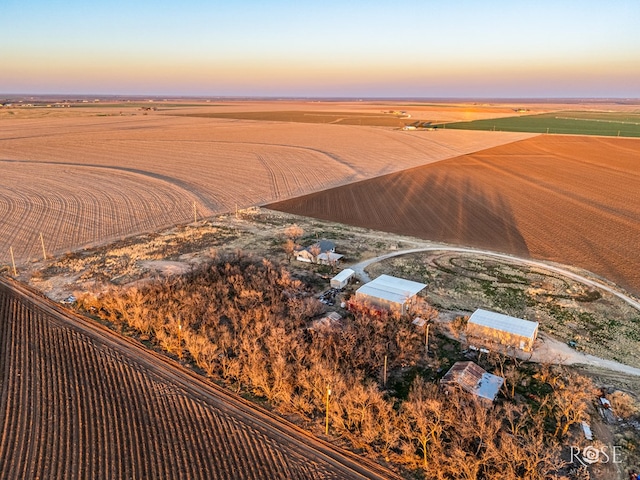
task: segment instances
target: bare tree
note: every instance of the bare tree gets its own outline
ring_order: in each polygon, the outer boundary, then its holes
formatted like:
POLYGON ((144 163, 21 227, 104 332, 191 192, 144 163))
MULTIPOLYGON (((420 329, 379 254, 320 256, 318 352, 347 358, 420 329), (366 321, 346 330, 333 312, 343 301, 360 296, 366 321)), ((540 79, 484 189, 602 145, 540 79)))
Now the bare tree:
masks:
POLYGON ((304 231, 301 227, 296 224, 293 224, 285 229, 284 231, 285 237, 293 241, 295 245, 295 243, 299 240, 298 239, 304 235, 304 231))
POLYGON ((404 437, 417 446, 422 455, 422 464, 423 468, 427 467, 429 455, 429 445, 435 448, 442 445, 442 437, 446 428, 451 422, 451 410, 446 408, 436 385, 425 382, 421 377, 417 377, 413 383, 408 398, 402 405, 401 416, 404 427, 404 437))

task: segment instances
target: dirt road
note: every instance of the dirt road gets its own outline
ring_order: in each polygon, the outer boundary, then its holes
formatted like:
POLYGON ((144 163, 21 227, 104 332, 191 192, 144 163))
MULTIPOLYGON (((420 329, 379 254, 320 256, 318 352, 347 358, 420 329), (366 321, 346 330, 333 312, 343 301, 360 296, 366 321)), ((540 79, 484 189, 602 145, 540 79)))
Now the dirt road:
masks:
MULTIPOLYGON (((396 251, 363 261, 353 265, 349 266, 364 283, 371 280, 365 269, 370 265, 392 257, 417 253, 436 251, 444 251, 477 254, 505 260, 523 265, 540 268, 557 273, 571 279, 589 286, 604 290, 614 295, 627 303, 634 308, 640 311, 640 302, 633 298, 602 282, 583 276, 562 268, 539 261, 524 259, 509 255, 483 250, 458 247, 448 247, 429 245, 425 241, 425 246, 400 251, 396 251)), ((531 357, 526 357, 536 362, 549 362, 569 365, 580 364, 604 368, 628 374, 640 376, 640 369, 636 368, 613 361, 582 353, 572 349, 567 345, 545 334, 541 334, 531 357)))

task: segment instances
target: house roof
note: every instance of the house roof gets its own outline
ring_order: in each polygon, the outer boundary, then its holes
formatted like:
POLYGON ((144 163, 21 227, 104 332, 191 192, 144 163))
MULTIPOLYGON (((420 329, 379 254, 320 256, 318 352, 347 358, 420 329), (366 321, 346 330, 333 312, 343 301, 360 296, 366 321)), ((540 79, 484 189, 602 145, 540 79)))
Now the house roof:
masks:
POLYGON ((440 382, 444 384, 457 384, 464 390, 485 399, 493 401, 495 398, 504 381, 502 377, 491 374, 487 372, 475 363, 470 361, 464 362, 456 362, 444 376, 440 382))
POLYGON ((335 248, 335 243, 331 241, 323 239, 305 248, 305 250, 310 251, 315 245, 319 246, 320 253, 323 253, 329 251, 333 251, 335 248))
POLYGON ((317 257, 318 260, 323 261, 334 262, 343 258, 343 255, 330 252, 328 253, 320 253, 317 257))
POLYGON ((379 277, 359 288, 355 293, 363 294, 372 297, 383 299, 395 303, 404 304, 407 299, 415 295, 428 285, 412 281, 387 275, 380 275, 379 277))
POLYGON ((351 269, 348 268, 343 270, 335 276, 331 279, 339 282, 342 282, 348 279, 355 274, 355 271, 351 269))
POLYGON ((468 321, 468 325, 474 324, 498 330, 523 337, 532 338, 535 336, 538 326, 538 322, 534 322, 489 311, 478 309, 471 316, 468 321))

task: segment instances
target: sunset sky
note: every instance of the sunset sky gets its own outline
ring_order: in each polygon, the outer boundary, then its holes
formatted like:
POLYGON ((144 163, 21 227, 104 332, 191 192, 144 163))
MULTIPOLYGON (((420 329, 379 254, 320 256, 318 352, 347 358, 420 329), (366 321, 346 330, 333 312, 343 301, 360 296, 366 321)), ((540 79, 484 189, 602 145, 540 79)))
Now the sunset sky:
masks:
POLYGON ((299 1, 115 0, 0 0, 0 93, 116 94, 222 96, 441 97, 640 97, 640 0, 581 1, 471 0, 371 1, 299 1))

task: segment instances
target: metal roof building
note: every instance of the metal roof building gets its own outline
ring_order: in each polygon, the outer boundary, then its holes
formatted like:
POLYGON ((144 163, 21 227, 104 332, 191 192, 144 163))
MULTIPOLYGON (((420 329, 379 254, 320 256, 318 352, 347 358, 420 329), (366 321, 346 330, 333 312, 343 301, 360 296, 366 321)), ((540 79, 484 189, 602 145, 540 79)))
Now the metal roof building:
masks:
POLYGON ((471 316, 468 321, 466 331, 467 338, 473 337, 474 340, 485 340, 525 351, 531 351, 535 340, 537 336, 539 323, 517 318, 494 312, 478 309, 471 316))
POLYGON ((504 382, 504 378, 489 373, 473 362, 469 361, 463 362, 456 362, 444 376, 441 380, 441 383, 447 385, 453 384, 457 385, 464 390, 488 401, 493 402, 504 382))
POLYGON ((404 314, 407 310, 408 306, 414 301, 417 294, 428 285, 387 275, 380 275, 379 277, 359 288, 356 292, 356 300, 362 301, 393 310, 398 310, 404 314))
POLYGON ((348 268, 343 270, 335 276, 330 280, 330 286, 333 288, 343 289, 348 283, 349 279, 355 275, 354 270, 348 268))

